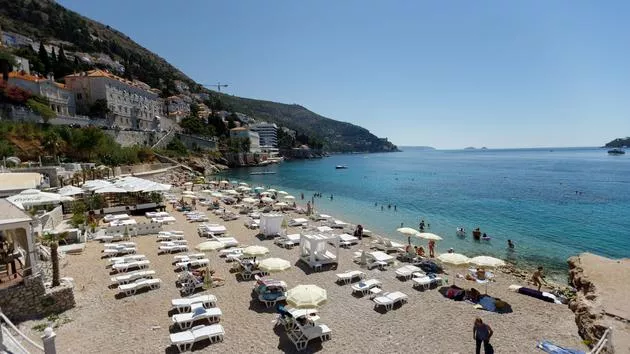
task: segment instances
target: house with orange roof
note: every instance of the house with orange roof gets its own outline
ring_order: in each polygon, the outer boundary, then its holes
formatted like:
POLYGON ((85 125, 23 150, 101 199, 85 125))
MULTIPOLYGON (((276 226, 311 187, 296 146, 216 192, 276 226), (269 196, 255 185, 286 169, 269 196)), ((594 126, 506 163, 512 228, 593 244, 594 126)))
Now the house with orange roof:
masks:
POLYGON ((107 119, 110 126, 116 126, 122 128, 128 128, 140 130, 163 130, 169 122, 165 122, 163 105, 163 101, 159 96, 159 91, 152 89, 146 84, 139 81, 131 81, 117 76, 105 70, 97 69, 65 76, 65 81, 68 88, 74 92, 78 111, 88 113, 90 108, 97 100, 105 100, 110 112, 102 119, 107 119))
POLYGON ((15 85, 32 93, 48 99, 50 108, 59 115, 72 116, 76 114, 76 106, 73 92, 67 89, 63 84, 55 82, 52 75, 46 78, 28 74, 23 71, 9 72, 9 84, 15 85))

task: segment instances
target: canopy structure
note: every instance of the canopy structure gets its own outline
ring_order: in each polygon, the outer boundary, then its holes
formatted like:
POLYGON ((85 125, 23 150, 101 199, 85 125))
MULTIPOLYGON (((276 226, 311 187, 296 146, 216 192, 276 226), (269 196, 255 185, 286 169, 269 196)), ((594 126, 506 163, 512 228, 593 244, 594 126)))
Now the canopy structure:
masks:
POLYGON ((287 291, 287 297, 286 301, 291 305, 298 308, 311 308, 320 306, 324 304, 327 300, 327 294, 326 290, 319 287, 315 285, 310 284, 308 285, 299 285, 287 291))
POLYGON ((112 186, 112 183, 108 182, 109 181, 102 180, 96 179, 98 180, 90 180, 85 182, 82 186, 82 188, 91 191, 101 188, 112 186))
POLYGON ((325 264, 338 263, 339 253, 339 235, 329 234, 301 234, 300 241, 300 260, 312 267, 320 267, 325 264), (332 246, 332 250, 328 248, 332 246))
POLYGON ((282 224, 285 217, 281 214, 263 214, 260 218, 259 229, 262 234, 267 237, 267 236, 280 235, 282 232, 282 224))
POLYGON ((70 201, 74 198, 67 196, 63 196, 59 194, 53 193, 43 192, 39 190, 35 189, 27 189, 16 195, 5 198, 10 202, 19 207, 23 208, 27 208, 33 206, 44 205, 59 204, 64 201, 70 201))
POLYGON ((91 180, 86 182, 82 187, 87 190, 94 191, 113 186, 125 190, 125 192, 163 192, 171 189, 171 185, 159 183, 144 179, 132 176, 125 177, 122 177, 112 181, 98 180, 91 180))
POLYGON ((97 189, 93 192, 96 194, 116 193, 127 193, 127 190, 126 190, 122 188, 111 185, 112 186, 108 186, 101 188, 97 189))
POLYGON ((291 263, 287 260, 279 258, 267 258, 260 261, 259 266, 260 269, 267 272, 278 272, 286 270, 291 267, 291 263))
POLYGON ((78 187, 73 186, 69 185, 71 186, 66 186, 61 188, 57 191, 59 195, 66 196, 70 196, 77 195, 85 193, 86 192, 82 189, 78 187))

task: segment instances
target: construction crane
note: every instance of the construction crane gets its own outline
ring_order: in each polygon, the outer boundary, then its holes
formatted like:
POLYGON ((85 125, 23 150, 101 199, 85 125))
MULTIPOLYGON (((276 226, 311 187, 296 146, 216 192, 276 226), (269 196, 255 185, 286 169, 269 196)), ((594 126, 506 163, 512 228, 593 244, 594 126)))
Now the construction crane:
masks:
POLYGON ((212 88, 216 87, 218 92, 221 92, 221 88, 224 87, 224 88, 228 87, 228 84, 222 84, 219 82, 216 84, 204 84, 201 86, 208 87, 212 87, 212 88))

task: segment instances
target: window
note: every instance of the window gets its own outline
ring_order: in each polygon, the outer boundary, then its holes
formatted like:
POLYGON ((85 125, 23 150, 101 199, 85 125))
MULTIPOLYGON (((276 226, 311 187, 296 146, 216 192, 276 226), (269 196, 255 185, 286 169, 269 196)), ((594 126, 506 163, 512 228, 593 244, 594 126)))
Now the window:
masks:
POLYGON ((80 93, 77 94, 77 99, 80 100, 82 99, 82 94, 80 93))

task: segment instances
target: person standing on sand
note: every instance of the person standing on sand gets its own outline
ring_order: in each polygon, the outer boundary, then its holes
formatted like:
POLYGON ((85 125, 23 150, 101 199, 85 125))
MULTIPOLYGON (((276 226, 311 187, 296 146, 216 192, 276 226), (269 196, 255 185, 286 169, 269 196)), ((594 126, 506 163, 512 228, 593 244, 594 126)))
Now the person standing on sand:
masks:
POLYGON ((429 256, 432 258, 436 257, 435 256, 434 251, 435 253, 435 241, 433 240, 429 240, 428 246, 429 250, 429 256))
POLYGON ((537 290, 540 291, 541 289, 542 284, 544 281, 546 285, 546 283, 542 277, 543 273, 543 267, 539 266, 536 271, 532 274, 532 276, 531 280, 536 287, 537 285, 537 290))
POLYGON ((475 353, 480 354, 481 344, 484 343, 484 353, 489 354, 493 352, 492 348, 489 341, 493 334, 493 331, 490 326, 484 323, 481 318, 476 318, 474 323, 473 330, 473 338, 476 342, 476 346, 475 353))

